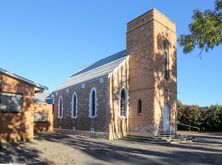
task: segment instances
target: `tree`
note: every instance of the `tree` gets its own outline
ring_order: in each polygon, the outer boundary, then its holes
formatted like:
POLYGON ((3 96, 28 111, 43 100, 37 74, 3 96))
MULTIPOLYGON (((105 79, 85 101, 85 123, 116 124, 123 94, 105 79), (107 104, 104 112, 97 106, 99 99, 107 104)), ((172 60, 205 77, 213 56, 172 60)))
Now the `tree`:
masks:
MULTIPOLYGON (((197 105, 185 105, 180 101, 178 99, 177 103, 177 107, 178 111, 177 118, 180 124, 178 124, 178 130, 187 130, 190 128, 188 127, 181 124, 183 124, 199 127, 201 131, 222 131, 222 105, 214 105, 205 107, 201 107, 197 105)), ((192 129, 195 131, 196 131, 196 129, 192 129)))
POLYGON ((183 52, 186 54, 190 53, 195 47, 197 47, 201 50, 200 53, 201 55, 202 51, 204 51, 208 52, 209 49, 213 49, 215 46, 219 46, 222 42, 222 0, 217 0, 213 3, 215 3, 215 8, 212 10, 206 10, 202 12, 198 9, 194 10, 194 15, 193 13, 192 21, 189 25, 189 28, 190 34, 184 35, 184 34, 179 36, 178 41, 181 47, 183 47, 183 52))

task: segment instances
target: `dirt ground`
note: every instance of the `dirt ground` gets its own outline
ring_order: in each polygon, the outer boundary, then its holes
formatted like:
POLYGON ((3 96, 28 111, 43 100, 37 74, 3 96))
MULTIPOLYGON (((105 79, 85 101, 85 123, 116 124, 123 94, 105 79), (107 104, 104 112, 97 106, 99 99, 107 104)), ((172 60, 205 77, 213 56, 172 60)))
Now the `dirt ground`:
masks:
POLYGON ((197 142, 194 142, 186 144, 178 144, 158 143, 154 144, 149 142, 136 142, 119 140, 111 141, 103 139, 95 139, 76 135, 72 135, 53 133, 49 133, 45 134, 39 134, 32 142, 22 142, 15 144, 5 144, 0 146, 0 163, 9 164, 9 163, 23 165, 27 164, 46 165, 99 165, 117 164, 118 165, 139 165, 155 164, 168 165, 174 164, 176 165, 183 164, 181 165, 196 164, 222 164, 222 134, 218 133, 202 134, 196 134, 197 142))

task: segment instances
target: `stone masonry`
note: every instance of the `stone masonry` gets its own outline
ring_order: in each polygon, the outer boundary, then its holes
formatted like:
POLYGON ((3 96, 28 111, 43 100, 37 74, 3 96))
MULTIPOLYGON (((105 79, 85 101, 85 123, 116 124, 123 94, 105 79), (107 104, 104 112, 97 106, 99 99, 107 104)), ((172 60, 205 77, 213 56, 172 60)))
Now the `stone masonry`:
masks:
POLYGON ((175 131, 176 107, 176 97, 177 93, 176 82, 176 34, 175 25, 172 21, 155 9, 153 9, 128 23, 127 34, 127 52, 130 57, 130 76, 129 80, 130 88, 130 107, 129 126, 131 132, 144 132, 157 133, 162 131, 162 113, 164 105, 167 104, 170 108, 170 119, 173 124, 173 128, 175 131), (170 77, 168 81, 164 80, 163 73, 163 49, 162 45, 164 40, 168 41, 170 46, 169 51, 170 77), (136 113, 138 99, 142 100, 143 104, 142 108, 144 112, 140 115, 136 113))
POLYGON ((92 81, 84 83, 69 87, 69 88, 59 91, 56 92, 54 98, 55 102, 54 103, 54 115, 55 119, 54 122, 54 126, 57 128, 70 129, 86 131, 91 131, 92 129, 97 132, 104 132, 108 133, 108 121, 107 123, 108 117, 108 79, 103 77, 102 78, 96 79, 92 81), (96 118, 90 118, 88 117, 89 109, 89 97, 90 91, 93 87, 96 88, 97 92, 97 109, 98 109, 96 118), (72 99, 71 99, 74 92, 77 94, 78 98, 78 106, 77 104, 78 109, 77 118, 71 118, 71 103, 72 99), (61 95, 63 99, 63 107, 64 107, 63 111, 64 117, 61 119, 57 119, 58 114, 58 100, 61 95))
POLYGON ((176 117, 177 113, 176 109, 177 91, 176 39, 176 24, 154 8, 146 13, 134 19, 127 24, 126 43, 126 58, 110 73, 101 78, 95 78, 88 81, 72 85, 54 92, 54 127, 63 130, 70 130, 95 133, 105 133, 109 139, 115 139, 120 138, 130 133, 149 133, 153 135, 164 131, 163 129, 164 107, 169 107, 169 123, 170 131, 176 131, 176 117), (98 116, 95 118, 89 118, 89 96, 91 88, 96 88, 97 92, 97 100, 98 116), (124 88, 127 93, 127 117, 120 116, 120 91, 124 88), (168 80, 164 78, 164 55, 163 44, 165 40, 169 43, 168 54, 169 76, 168 80), (78 114, 76 119, 71 117, 71 106, 72 96, 75 91, 78 96, 78 114), (63 99, 63 118, 58 118, 58 100, 61 95, 63 99), (138 115, 138 100, 142 101, 142 112, 138 115))

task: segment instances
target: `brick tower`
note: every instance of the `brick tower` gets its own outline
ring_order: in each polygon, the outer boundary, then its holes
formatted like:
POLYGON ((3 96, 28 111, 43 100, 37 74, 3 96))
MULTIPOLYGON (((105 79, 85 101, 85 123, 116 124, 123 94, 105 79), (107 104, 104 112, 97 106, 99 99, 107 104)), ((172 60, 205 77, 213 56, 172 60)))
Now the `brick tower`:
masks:
POLYGON ((177 89, 176 56, 176 27, 174 22, 155 9, 153 9, 129 22, 127 28, 127 53, 129 56, 129 97, 130 101, 129 112, 129 132, 146 132, 154 134, 162 132, 176 131, 176 111, 177 89))

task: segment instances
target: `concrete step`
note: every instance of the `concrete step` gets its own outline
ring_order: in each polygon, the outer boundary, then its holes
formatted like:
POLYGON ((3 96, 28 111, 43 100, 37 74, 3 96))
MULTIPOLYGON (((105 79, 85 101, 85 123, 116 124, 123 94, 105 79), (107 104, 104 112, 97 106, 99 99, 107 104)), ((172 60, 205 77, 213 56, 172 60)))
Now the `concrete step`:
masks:
POLYGON ((184 143, 189 143, 196 140, 195 139, 193 136, 189 135, 188 135, 175 134, 171 136, 159 135, 159 137, 173 144, 184 143))
POLYGON ((166 143, 166 141, 160 138, 153 137, 141 136, 137 136, 129 135, 127 136, 122 138, 119 140, 124 140, 134 142, 151 143, 166 143))
POLYGON ((177 135, 177 133, 173 132, 171 133, 160 133, 159 136, 168 136, 177 135))
POLYGON ((181 138, 179 139, 184 138, 190 138, 190 139, 194 137, 190 135, 174 134, 176 133, 172 134, 161 134, 157 136, 160 137, 164 137, 169 138, 167 137, 176 138, 181 138))
POLYGON ((195 141, 195 139, 194 137, 190 135, 185 135, 177 134, 173 133, 175 134, 161 134, 157 136, 151 136, 135 135, 127 135, 127 136, 122 138, 121 140, 131 141, 132 142, 149 143, 167 143, 176 144, 181 143, 181 144, 185 143, 189 143, 193 141, 195 141))

